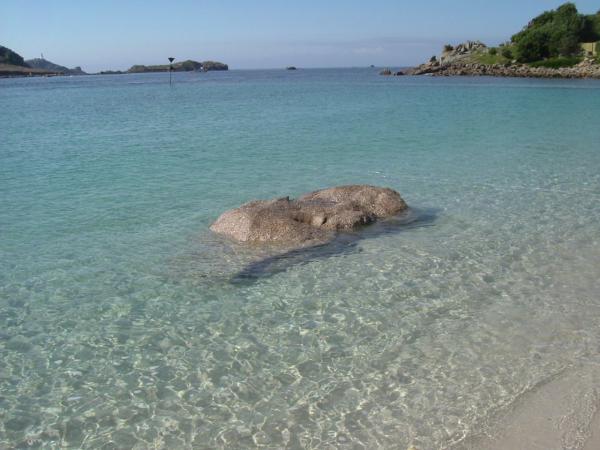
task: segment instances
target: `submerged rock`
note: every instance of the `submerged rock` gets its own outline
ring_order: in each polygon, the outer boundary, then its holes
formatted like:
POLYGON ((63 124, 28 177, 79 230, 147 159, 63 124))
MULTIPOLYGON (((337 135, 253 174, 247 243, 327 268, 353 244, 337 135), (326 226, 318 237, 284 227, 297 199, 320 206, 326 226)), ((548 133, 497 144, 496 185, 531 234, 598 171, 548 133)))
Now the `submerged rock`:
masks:
POLYGON ((402 71, 392 71, 392 70, 388 68, 381 71, 379 74, 383 76, 402 76, 406 74, 402 71))
POLYGON ((394 216, 408 208, 398 192, 391 189, 364 185, 350 185, 316 191, 304 195, 295 200, 284 198, 272 200, 249 202, 238 208, 223 213, 211 227, 212 231, 229 237, 240 242, 282 244, 298 247, 328 242, 335 236, 335 232, 352 230, 362 225, 367 225, 379 219, 394 216))

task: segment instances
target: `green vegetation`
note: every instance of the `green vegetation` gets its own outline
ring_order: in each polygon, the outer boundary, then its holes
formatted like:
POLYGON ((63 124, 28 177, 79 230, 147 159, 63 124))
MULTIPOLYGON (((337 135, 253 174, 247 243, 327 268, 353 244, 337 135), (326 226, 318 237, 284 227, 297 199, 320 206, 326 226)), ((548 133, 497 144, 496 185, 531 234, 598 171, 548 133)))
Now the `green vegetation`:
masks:
POLYGON ((508 46, 503 46, 501 51, 501 55, 508 60, 512 60, 514 59, 514 55, 512 47, 508 46))
POLYGON ((503 65, 511 63, 513 57, 509 50, 510 55, 506 56, 508 47, 502 47, 500 52, 494 48, 487 50, 489 51, 476 52, 473 56, 474 60, 478 63, 487 65, 491 65, 498 64, 503 65))
POLYGON ((523 30, 511 38, 516 50, 516 57, 518 61, 528 63, 542 60, 578 56, 581 52, 580 42, 600 40, 600 15, 585 16, 578 13, 576 6, 572 3, 566 3, 555 10, 545 12, 532 20, 523 30))
POLYGON ((532 67, 542 67, 551 68, 555 69, 563 67, 570 67, 574 66, 579 63, 583 59, 580 57, 557 57, 535 62, 528 64, 532 67))
POLYGON ((593 15, 584 16, 584 27, 582 35, 582 40, 585 42, 592 42, 600 40, 600 10, 597 14, 593 15))
POLYGON ((24 60, 21 56, 10 49, 2 46, 0 46, 0 64, 7 64, 19 66, 28 67, 24 60))

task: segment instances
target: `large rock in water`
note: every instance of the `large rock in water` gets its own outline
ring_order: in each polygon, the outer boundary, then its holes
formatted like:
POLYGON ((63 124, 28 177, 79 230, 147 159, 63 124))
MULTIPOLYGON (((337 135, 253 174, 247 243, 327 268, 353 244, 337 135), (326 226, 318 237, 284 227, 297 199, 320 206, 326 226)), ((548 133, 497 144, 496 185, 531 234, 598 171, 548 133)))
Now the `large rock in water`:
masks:
POLYGON ((335 232, 352 230, 362 225, 370 224, 378 219, 396 215, 408 208, 398 192, 391 189, 364 185, 350 185, 316 191, 304 195, 295 200, 291 200, 287 197, 273 200, 249 202, 238 208, 223 213, 211 227, 212 231, 222 234, 241 242, 281 244, 299 246, 323 243, 333 238, 335 232))

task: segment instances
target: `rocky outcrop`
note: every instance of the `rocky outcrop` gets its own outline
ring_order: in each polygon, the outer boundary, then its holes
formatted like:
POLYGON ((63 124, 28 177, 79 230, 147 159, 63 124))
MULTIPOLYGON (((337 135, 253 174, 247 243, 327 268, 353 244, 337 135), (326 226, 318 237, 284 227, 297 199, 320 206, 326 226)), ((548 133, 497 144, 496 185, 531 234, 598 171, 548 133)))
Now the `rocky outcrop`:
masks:
POLYGON ((402 71, 397 71, 395 72, 390 69, 385 69, 381 71, 380 70, 380 75, 385 76, 401 76, 406 74, 402 71))
POLYGON ((430 62, 413 69, 410 73, 414 75, 455 76, 485 76, 508 77, 543 78, 600 78, 600 65, 590 60, 585 60, 576 66, 559 68, 534 67, 524 64, 508 64, 504 65, 498 64, 489 65, 477 63, 465 63, 461 62, 449 63, 430 62))
POLYGON ((68 70, 70 70, 70 74, 75 75, 87 75, 87 74, 80 66, 76 66, 76 67, 68 70))
POLYGON ((575 66, 558 68, 538 67, 526 64, 520 64, 514 61, 503 64, 483 64, 477 61, 477 56, 484 54, 490 50, 480 41, 469 41, 454 48, 447 45, 439 59, 433 58, 428 62, 410 70, 407 74, 414 75, 453 76, 486 76, 509 77, 544 78, 600 78, 600 64, 589 58, 585 59, 575 66))
POLYGON ((350 185, 316 191, 302 196, 295 200, 285 198, 247 203, 238 208, 223 213, 211 227, 212 231, 229 237, 239 242, 273 244, 295 247, 325 243, 332 239, 336 232, 350 231, 358 227, 372 223, 379 219, 394 216, 408 208, 398 192, 391 189, 364 185, 350 185))
POLYGON ((440 64, 450 64, 460 62, 468 61, 473 53, 478 52, 482 52, 487 50, 487 46, 479 41, 468 41, 455 47, 448 46, 444 49, 440 58, 440 64))

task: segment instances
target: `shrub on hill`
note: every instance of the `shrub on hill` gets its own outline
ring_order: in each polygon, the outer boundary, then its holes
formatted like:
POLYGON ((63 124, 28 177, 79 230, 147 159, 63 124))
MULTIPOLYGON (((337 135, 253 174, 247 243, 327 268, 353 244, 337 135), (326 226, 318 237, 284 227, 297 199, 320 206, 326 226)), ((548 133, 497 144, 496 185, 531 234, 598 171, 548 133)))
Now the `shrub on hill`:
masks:
POLYGON ((506 46, 503 46, 501 51, 501 55, 505 58, 512 60, 514 57, 513 53, 510 47, 506 46))

